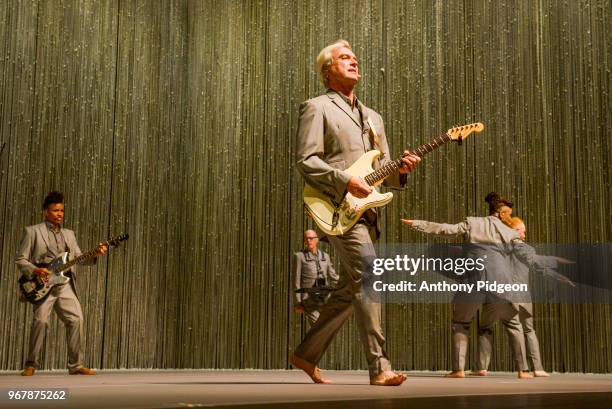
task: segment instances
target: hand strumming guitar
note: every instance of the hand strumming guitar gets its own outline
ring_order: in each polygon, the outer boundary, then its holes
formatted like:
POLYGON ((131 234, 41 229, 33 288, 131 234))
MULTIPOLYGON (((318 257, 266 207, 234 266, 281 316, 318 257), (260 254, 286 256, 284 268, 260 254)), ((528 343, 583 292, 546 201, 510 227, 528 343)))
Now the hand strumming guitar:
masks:
POLYGON ((47 282, 49 278, 50 272, 47 268, 36 268, 33 270, 33 274, 37 276, 41 282, 45 283, 47 282))
POLYGON ((349 181, 347 187, 348 192, 352 194, 355 198, 365 198, 371 193, 373 189, 361 178, 354 175, 349 181))

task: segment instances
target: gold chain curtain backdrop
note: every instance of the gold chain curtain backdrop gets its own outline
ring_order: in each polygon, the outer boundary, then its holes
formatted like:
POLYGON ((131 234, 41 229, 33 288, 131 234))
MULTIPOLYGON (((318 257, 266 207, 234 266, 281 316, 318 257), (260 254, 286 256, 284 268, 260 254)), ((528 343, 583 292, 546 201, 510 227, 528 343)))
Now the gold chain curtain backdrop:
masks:
MULTIPOLYGON (((352 42, 364 74, 357 95, 384 116, 392 152, 417 146, 456 124, 483 121, 486 132, 469 138, 462 146, 446 146, 431 154, 409 179, 409 186, 383 212, 383 242, 422 242, 430 239, 399 226, 400 216, 458 223, 467 215, 485 215, 484 195, 494 189, 515 200, 515 212, 526 220, 532 242, 567 243, 610 242, 610 66, 610 5, 609 1, 503 0, 341 1, 11 0, 0 3, 0 105, 1 141, 7 144, 0 157, 1 264, 0 297, 0 370, 20 369, 26 354, 32 307, 18 302, 14 257, 24 226, 42 221, 40 205, 48 190, 63 190, 67 200, 66 226, 75 230, 83 250, 99 240, 126 230, 131 239, 92 267, 79 269, 80 299, 85 313, 85 364, 99 368, 286 368, 288 355, 307 329, 291 308, 290 255, 301 248, 303 230, 313 225, 303 214, 301 199, 302 180, 293 169, 298 104, 324 91, 312 67, 319 48, 340 37, 352 42)), ((536 323, 546 370, 612 372, 611 305, 549 305, 536 306, 536 323)), ((397 369, 448 369, 450 365, 450 306, 446 305, 385 305, 383 316, 389 354, 397 369)), ((362 369, 366 367, 354 323, 350 320, 324 358, 323 368, 362 369)), ((62 324, 53 316, 44 350, 44 368, 63 368, 67 358, 62 324)), ((492 370, 513 370, 502 327, 497 328, 492 370)))

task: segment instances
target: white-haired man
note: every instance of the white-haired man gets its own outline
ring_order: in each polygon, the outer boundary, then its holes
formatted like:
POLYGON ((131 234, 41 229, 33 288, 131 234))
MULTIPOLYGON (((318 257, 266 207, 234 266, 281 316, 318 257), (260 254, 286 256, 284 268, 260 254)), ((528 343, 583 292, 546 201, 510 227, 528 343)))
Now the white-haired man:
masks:
MULTIPOLYGON (((381 116, 357 99, 353 89, 360 78, 358 61, 348 42, 339 40, 320 51, 316 63, 317 71, 327 89, 326 93, 301 104, 297 138, 297 169, 307 183, 327 195, 336 203, 340 203, 347 192, 359 198, 367 197, 373 189, 361 178, 349 175, 345 170, 367 151, 377 149, 383 153, 375 167, 379 167, 389 160, 390 156, 381 116), (371 131, 370 122, 376 131, 371 131)), ((385 342, 381 326, 381 305, 366 299, 361 289, 361 278, 364 271, 363 260, 375 257, 373 242, 378 238, 377 213, 369 210, 364 215, 363 219, 345 234, 329 237, 329 242, 334 246, 341 263, 340 278, 337 291, 333 292, 316 323, 312 327, 290 358, 291 364, 305 371, 315 383, 330 383, 321 377, 318 362, 338 331, 354 311, 368 365, 371 384, 385 386, 399 385, 407 379, 404 374, 394 373, 383 346, 385 342)), ((414 169, 421 159, 405 150, 403 160, 404 164, 399 173, 389 176, 385 181, 386 186, 401 187, 406 183, 406 174, 414 169)))

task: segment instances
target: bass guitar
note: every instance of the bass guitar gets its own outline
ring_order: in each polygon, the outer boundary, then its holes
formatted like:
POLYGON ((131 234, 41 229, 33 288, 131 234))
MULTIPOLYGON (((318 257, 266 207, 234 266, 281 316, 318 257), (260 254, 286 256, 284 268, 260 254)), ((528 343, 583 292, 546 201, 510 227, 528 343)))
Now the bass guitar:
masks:
MULTIPOLYGON (((23 275, 18 280, 20 290, 24 298, 29 302, 36 303, 44 299, 55 285, 63 284, 69 281, 69 277, 63 274, 75 265, 84 263, 96 257, 97 255, 97 248, 80 255, 70 261, 68 252, 63 253, 47 264, 35 264, 40 268, 47 268, 50 273, 47 280, 44 280, 36 274, 30 279, 23 275)), ((125 233, 101 243, 109 247, 116 247, 123 241, 128 239, 129 235, 125 233)))

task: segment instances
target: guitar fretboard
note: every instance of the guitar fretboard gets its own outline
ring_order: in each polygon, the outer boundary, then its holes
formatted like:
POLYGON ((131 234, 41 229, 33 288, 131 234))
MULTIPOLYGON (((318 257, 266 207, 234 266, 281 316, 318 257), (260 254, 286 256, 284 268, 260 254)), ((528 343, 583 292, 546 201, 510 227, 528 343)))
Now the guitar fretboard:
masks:
POLYGON ((88 260, 93 258, 97 256, 97 248, 96 250, 92 250, 85 253, 84 253, 63 265, 60 267, 59 272, 65 271, 71 268, 72 266, 86 262, 88 260))
MULTIPOLYGON (((400 169, 403 165, 402 158, 392 161, 364 177, 365 182, 369 185, 372 186, 379 182, 400 169)), ((452 140, 448 134, 442 134, 435 138, 430 142, 422 145, 411 152, 418 156, 421 157, 448 142, 452 140)))
MULTIPOLYGON (((80 255, 77 257, 69 261, 58 269, 58 272, 66 271, 76 264, 80 264, 90 259, 97 257, 97 248, 80 255)), ((116 246, 122 241, 126 240, 129 236, 126 234, 122 234, 118 236, 101 243, 103 245, 109 248, 112 246, 116 246)))

